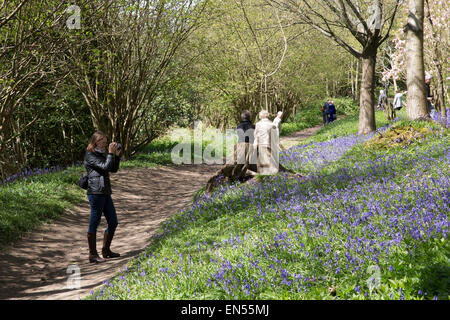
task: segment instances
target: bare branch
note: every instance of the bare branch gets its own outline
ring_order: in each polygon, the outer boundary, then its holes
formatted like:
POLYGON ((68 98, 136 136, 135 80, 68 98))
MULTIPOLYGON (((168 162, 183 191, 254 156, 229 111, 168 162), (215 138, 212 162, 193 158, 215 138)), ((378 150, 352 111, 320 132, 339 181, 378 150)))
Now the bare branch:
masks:
POLYGON ((280 68, 283 62, 288 48, 286 35, 285 35, 283 27, 282 27, 280 19, 278 14, 275 10, 275 12, 280 28, 284 43, 284 50, 281 58, 276 68, 272 72, 267 75, 267 77, 270 77, 276 73, 280 68))
MULTIPOLYGON (((6 24, 12 19, 13 19, 18 12, 29 0, 22 0, 22 1, 8 16, 4 17, 0 17, 0 28, 4 26, 6 24)), ((5 6, 6 3, 5 0, 0 9, 3 10, 5 6)))
POLYGON ((365 20, 362 16, 359 8, 358 8, 353 4, 352 0, 343 0, 350 8, 357 18, 360 24, 363 26, 365 34, 367 34, 369 37, 373 35, 365 20))
POLYGON ((394 23, 394 20, 399 7, 400 1, 396 1, 396 4, 393 11, 391 16, 389 19, 389 26, 387 31, 384 37, 380 40, 379 44, 381 45, 389 36, 394 23))

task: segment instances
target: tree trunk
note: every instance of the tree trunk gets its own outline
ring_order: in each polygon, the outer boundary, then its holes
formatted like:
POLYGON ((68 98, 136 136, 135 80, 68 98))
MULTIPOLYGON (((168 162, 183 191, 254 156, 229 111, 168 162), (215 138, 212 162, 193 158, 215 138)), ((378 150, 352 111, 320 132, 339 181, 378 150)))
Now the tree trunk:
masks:
POLYGON ((369 53, 361 58, 362 70, 362 76, 360 98, 360 108, 359 119, 358 134, 366 134, 376 130, 375 116, 374 103, 374 92, 375 70, 377 49, 375 48, 369 53))
POLYGON ((445 92, 443 76, 442 71, 443 68, 442 63, 442 55, 439 46, 440 40, 439 42, 440 37, 437 34, 435 26, 431 17, 431 13, 429 4, 429 0, 426 0, 427 9, 427 14, 426 16, 430 24, 431 31, 432 35, 432 41, 431 41, 433 48, 432 52, 432 56, 434 61, 434 67, 436 75, 437 83, 436 91, 437 93, 437 98, 435 102, 437 110, 440 110, 442 118, 445 122, 446 117, 445 98, 444 92, 445 92))
POLYGON ((360 96, 359 93, 358 84, 359 86, 359 77, 360 61, 361 60, 357 59, 356 66, 356 71, 354 79, 355 81, 355 92, 354 101, 356 102, 360 96))
POLYGON ((408 22, 405 27, 406 31, 406 58, 407 80, 407 119, 414 120, 423 117, 427 115, 425 80, 423 53, 423 32, 424 10, 424 0, 408 0, 409 9, 408 22))

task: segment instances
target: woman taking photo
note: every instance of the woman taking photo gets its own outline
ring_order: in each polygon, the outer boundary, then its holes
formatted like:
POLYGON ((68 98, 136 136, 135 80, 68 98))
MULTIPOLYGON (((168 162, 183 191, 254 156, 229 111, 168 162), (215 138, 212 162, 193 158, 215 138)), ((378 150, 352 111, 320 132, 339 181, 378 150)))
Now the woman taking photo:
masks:
POLYGON ((109 176, 109 172, 117 172, 119 167, 121 147, 119 143, 111 142, 108 147, 108 153, 106 153, 107 137, 103 132, 97 131, 92 135, 87 148, 84 160, 84 165, 86 168, 88 176, 88 185, 87 194, 90 205, 90 222, 87 235, 89 248, 89 262, 94 263, 104 262, 108 258, 120 257, 120 254, 111 251, 110 246, 118 223, 115 208, 111 196, 112 191, 109 176), (96 232, 101 219, 102 213, 104 213, 107 223, 107 228, 104 234, 102 252, 103 259, 99 257, 96 248, 96 232))

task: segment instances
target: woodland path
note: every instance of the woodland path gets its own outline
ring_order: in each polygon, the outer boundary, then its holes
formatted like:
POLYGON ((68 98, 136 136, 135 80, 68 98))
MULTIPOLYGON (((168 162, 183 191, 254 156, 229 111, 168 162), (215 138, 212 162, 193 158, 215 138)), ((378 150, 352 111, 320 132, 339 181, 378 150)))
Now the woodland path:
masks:
MULTIPOLYGON (((151 237, 159 228, 161 223, 177 212, 191 205, 193 196, 221 166, 201 164, 191 165, 166 166, 155 168, 122 169, 111 175, 114 202, 119 222, 111 249, 122 254, 119 258, 109 259, 103 264, 89 264, 86 233, 89 222, 89 204, 87 200, 69 210, 61 217, 27 234, 14 244, 0 251, 0 299, 27 300, 68 300, 81 299, 118 273, 122 269, 148 245, 151 237), (74 275, 71 270, 80 270, 80 289, 69 289, 67 280, 74 275)), ((319 125, 281 138, 281 143, 286 147, 315 134, 323 125, 319 125)), ((97 234, 97 250, 101 253, 102 234, 106 227, 106 222, 103 216, 97 234)))

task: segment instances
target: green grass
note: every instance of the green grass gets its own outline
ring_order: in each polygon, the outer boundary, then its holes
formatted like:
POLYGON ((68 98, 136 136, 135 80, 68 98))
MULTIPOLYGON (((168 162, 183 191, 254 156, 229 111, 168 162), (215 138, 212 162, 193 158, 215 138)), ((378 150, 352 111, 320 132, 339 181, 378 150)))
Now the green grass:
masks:
POLYGON ((237 141, 237 135, 232 135, 221 132, 212 128, 202 128, 201 130, 195 131, 191 129, 174 129, 168 134, 151 142, 140 150, 129 160, 122 163, 121 168, 148 167, 154 167, 160 165, 165 165, 178 164, 176 158, 174 161, 172 153, 176 147, 180 151, 175 155, 183 164, 200 163, 205 163, 206 159, 219 161, 222 163, 224 158, 232 155, 234 145, 237 141), (186 158, 182 157, 186 154, 186 158), (215 157, 217 152, 217 159, 215 157))
MULTIPOLYGON (((358 122, 359 114, 353 114, 346 117, 333 122, 319 129, 319 131, 313 136, 304 140, 301 144, 307 144, 313 142, 321 142, 330 140, 334 138, 340 137, 358 133, 358 122)), ((375 119, 377 128, 383 127, 389 123, 386 119, 383 111, 375 111, 375 119)), ((399 118, 400 117, 406 118, 405 110, 401 110, 398 114, 399 118)))
POLYGON ((171 156, 171 151, 173 147, 177 144, 177 142, 173 142, 166 138, 162 138, 164 139, 159 139, 152 142, 137 152, 132 158, 126 161, 121 162, 121 168, 152 167, 156 167, 160 165, 167 165, 172 163, 171 156))
POLYGON ((0 185, 0 247, 18 240, 24 233, 32 230, 44 223, 52 221, 62 215, 66 209, 79 202, 83 198, 85 191, 78 187, 76 183, 84 170, 85 169, 72 167, 63 171, 33 176, 10 183, 0 185))
MULTIPOLYGON (((355 113, 347 116, 323 127, 313 136, 302 141, 301 144, 308 144, 314 142, 321 142, 330 140, 334 138, 358 133, 358 121, 359 115, 355 113)), ((396 113, 397 117, 402 120, 393 123, 393 128, 404 126, 408 126, 412 125, 416 128, 428 128, 439 129, 440 125, 433 122, 421 121, 406 121, 406 109, 404 108, 396 113)), ((384 111, 375 111, 375 118, 377 129, 390 123, 385 116, 384 111)))

